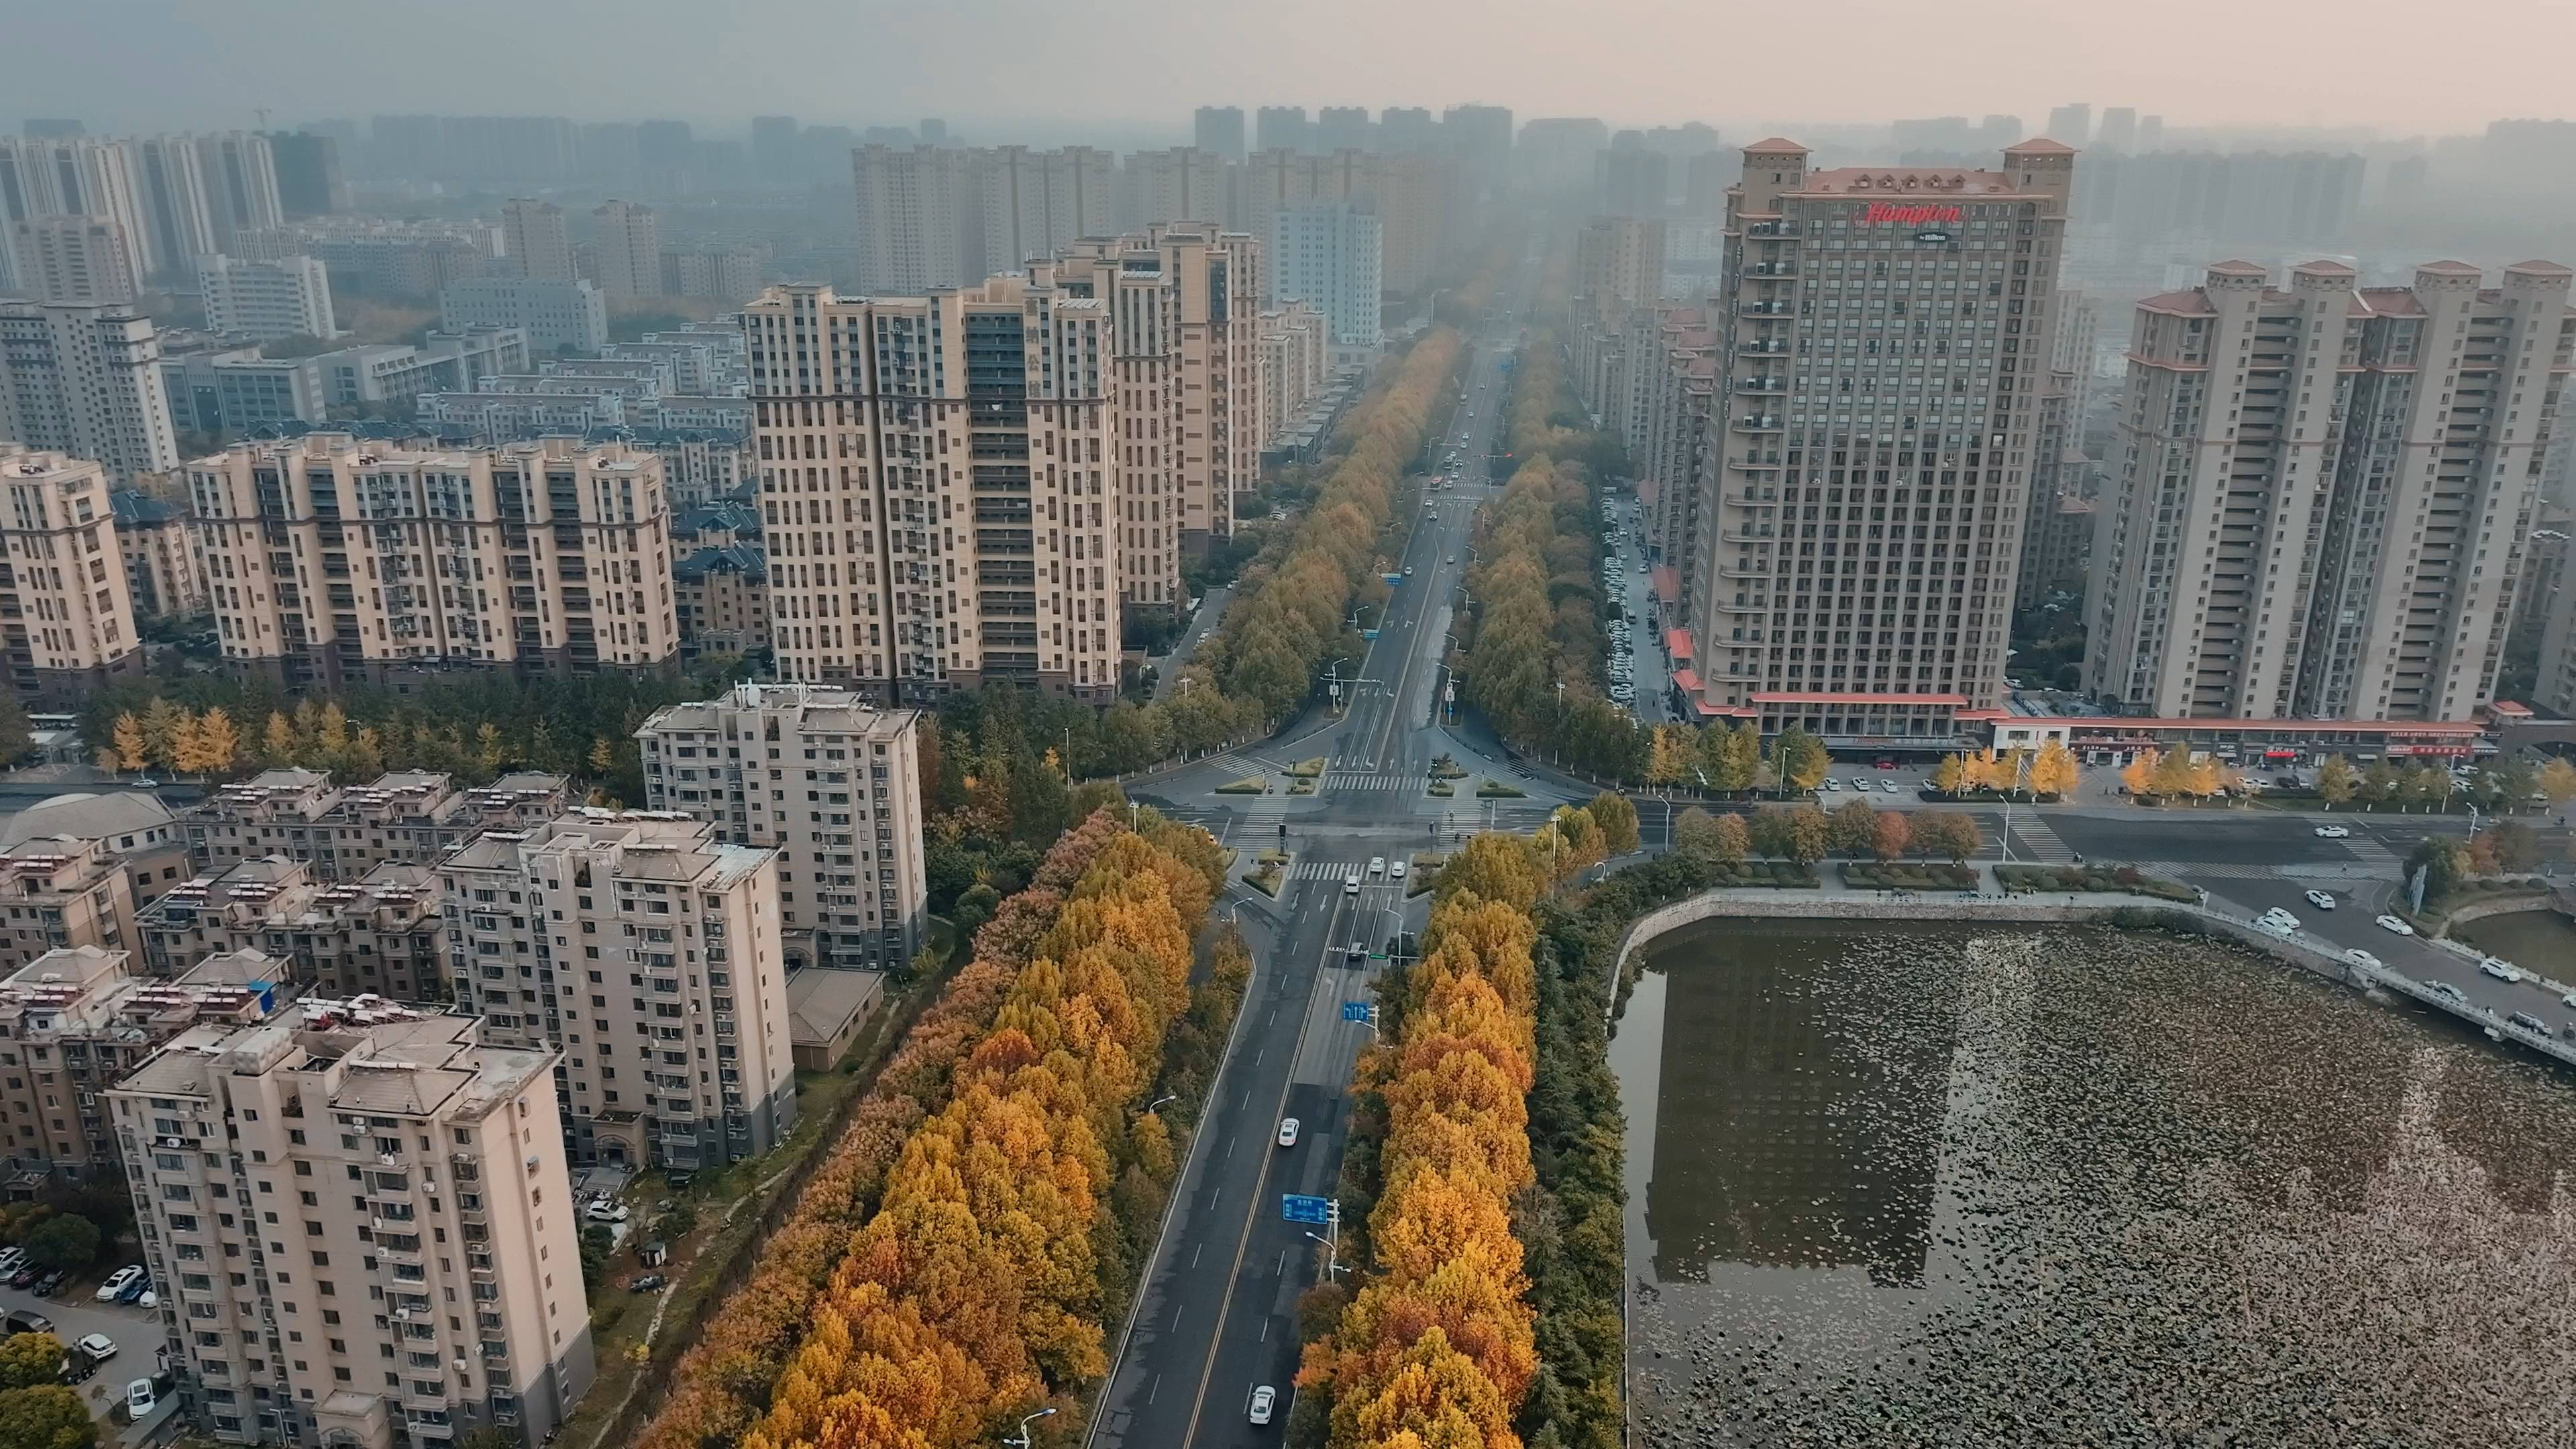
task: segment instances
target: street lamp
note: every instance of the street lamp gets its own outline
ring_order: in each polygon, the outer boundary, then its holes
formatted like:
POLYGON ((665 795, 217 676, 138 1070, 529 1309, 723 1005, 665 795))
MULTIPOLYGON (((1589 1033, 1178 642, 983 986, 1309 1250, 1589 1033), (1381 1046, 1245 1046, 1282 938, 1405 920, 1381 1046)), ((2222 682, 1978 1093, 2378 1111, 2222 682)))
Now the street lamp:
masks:
POLYGON ((1328 1280, 1337 1281, 1336 1275, 1343 1270, 1343 1265, 1339 1265, 1337 1244, 1324 1237, 1305 1229, 1303 1236, 1328 1248, 1328 1280))
POLYGON ((1028 1426, 1037 1420, 1057 1413, 1056 1407, 1049 1407, 1020 1420, 1016 1435, 1004 1438, 1002 1443, 1015 1449, 1030 1449, 1031 1443, 1028 1426))
POLYGON ((1178 1100, 1178 1094, 1167 1094, 1154 1100, 1143 1110, 1148 1114, 1152 1113, 1163 1104, 1178 1100))

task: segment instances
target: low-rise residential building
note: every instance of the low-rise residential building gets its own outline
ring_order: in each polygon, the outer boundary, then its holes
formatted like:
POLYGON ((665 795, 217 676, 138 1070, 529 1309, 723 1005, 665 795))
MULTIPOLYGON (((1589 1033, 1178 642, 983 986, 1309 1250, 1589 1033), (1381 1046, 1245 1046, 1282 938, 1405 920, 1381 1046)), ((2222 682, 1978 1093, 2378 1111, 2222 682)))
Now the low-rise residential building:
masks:
POLYGON ((358 880, 320 882, 306 864, 275 857, 241 862, 219 874, 194 876, 144 908, 138 916, 145 969, 158 976, 172 976, 206 955, 253 948, 294 961, 298 978, 332 994, 374 993, 409 1002, 444 1002, 452 993, 444 977, 435 870, 429 865, 394 863, 379 865, 358 880))
POLYGON ((562 1137, 577 1161, 688 1169, 719 1165, 768 1151, 791 1132, 796 1116, 790 1019, 784 990, 778 851, 717 841, 710 825, 675 812, 578 809, 532 831, 491 831, 450 857, 439 869, 458 1008, 485 1016, 487 1039, 559 1051, 564 1092, 562 1137))
POLYGON ((136 975, 126 951, 79 945, 49 951, 0 981, 0 1151, 14 1173, 85 1177, 96 1171, 118 1172, 115 1140, 103 1094, 165 1041, 200 1022, 245 1024, 262 1020, 295 992, 290 964, 249 950, 209 957, 172 980, 136 975))
POLYGON ((175 815, 151 792, 140 790, 113 790, 101 792, 71 792, 48 797, 12 814, 0 815, 0 851, 12 851, 28 841, 42 837, 74 839, 94 843, 118 860, 127 873, 133 903, 139 908, 194 874, 185 833, 175 815))
POLYGON ((482 276, 452 282, 438 291, 442 327, 451 329, 478 326, 516 328, 526 333, 530 347, 539 354, 552 354, 565 347, 581 353, 594 352, 608 342, 606 303, 600 289, 587 280, 536 280, 518 277, 482 276))
POLYGON ((35 836, 19 842, 0 855, 0 907, 5 907, 5 920, 0 920, 0 970, 13 971, 56 948, 87 946, 119 951, 132 950, 139 937, 131 882, 122 863, 100 841, 58 836, 35 836))
POLYGON ((208 331, 263 342, 297 336, 331 339, 337 332, 326 266, 308 255, 252 261, 217 254, 198 258, 197 268, 208 331))
POLYGON ((569 777, 539 772, 513 772, 481 787, 464 787, 446 772, 392 771, 365 786, 341 788, 320 772, 298 767, 275 768, 216 790, 186 815, 184 837, 198 871, 216 872, 247 860, 277 856, 312 866, 315 880, 353 880, 386 863, 430 864, 487 829, 522 829, 560 813, 567 803, 569 777))
POLYGON ((656 809, 680 811, 712 823, 724 840, 778 848, 782 932, 788 964, 898 970, 919 950, 926 897, 923 802, 918 759, 918 711, 879 709, 851 690, 815 685, 742 683, 715 700, 667 706, 637 730, 648 801, 656 809))
POLYGON ((1261 383, 1261 447, 1271 447, 1315 404, 1332 372, 1331 341, 1326 317, 1310 303, 1300 300, 1261 312, 1257 329, 1261 383))
POLYGON ((184 1418, 221 1443, 312 1444, 367 1449, 456 1441, 487 1428, 538 1444, 562 1423, 594 1378, 588 1304, 578 1262, 580 1223, 556 1116, 553 1052, 484 1044, 473 1018, 411 1010, 377 998, 313 998, 256 1025, 200 1024, 178 1034, 106 1096, 112 1115, 184 1418))

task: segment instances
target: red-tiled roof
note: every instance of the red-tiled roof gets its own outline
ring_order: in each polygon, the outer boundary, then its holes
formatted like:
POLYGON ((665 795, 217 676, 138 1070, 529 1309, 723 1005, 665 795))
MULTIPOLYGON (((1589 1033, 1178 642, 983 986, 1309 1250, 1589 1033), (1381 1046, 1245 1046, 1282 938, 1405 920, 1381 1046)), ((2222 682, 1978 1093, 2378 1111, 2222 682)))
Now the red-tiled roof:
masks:
POLYGON ((2144 298, 2135 305, 2140 309, 2183 315, 2213 316, 2216 310, 2209 302, 2205 294, 2195 288, 2161 293, 2144 298))
POLYGON ((1813 693, 1777 691, 1760 691, 1752 694, 1751 699, 1756 704, 1815 705, 1886 705, 1963 708, 1968 705, 1968 698, 1962 694, 1846 693, 1827 692, 1813 693))
POLYGON ((1650 576, 1654 591, 1661 602, 1668 605, 1675 603, 1678 597, 1678 580, 1676 568, 1669 565, 1657 565, 1652 568, 1650 576))
POLYGON ((2006 148, 2004 154, 2008 156, 2023 153, 2062 155, 2076 154, 2075 147, 2044 137, 2035 137, 2014 144, 2006 148))
POLYGON ((1784 152, 1807 153, 1808 149, 1800 144, 1782 137, 1774 136, 1750 144, 1742 149, 1747 152, 1771 153, 1784 152))
POLYGON ((2474 736, 2484 733, 2485 725, 2475 721, 2441 722, 2393 720, 2342 720, 2283 718, 2153 717, 2089 716, 2070 718, 2081 729, 2203 729, 2243 731, 2332 732, 2474 736))
POLYGON ((1673 678, 1674 685, 1690 696, 1697 696, 1701 688, 1700 682, 1694 671, 1687 668, 1679 668, 1674 671, 1673 678))
POLYGON ((2533 711, 2528 707, 2516 701, 2499 700, 2491 703, 2488 707, 2490 712, 2502 717, 2519 719, 2532 717, 2533 711))
POLYGON ((1665 642, 1667 650, 1675 659, 1689 659, 1696 658, 1693 647, 1693 641, 1688 630, 1683 628, 1667 629, 1665 642))

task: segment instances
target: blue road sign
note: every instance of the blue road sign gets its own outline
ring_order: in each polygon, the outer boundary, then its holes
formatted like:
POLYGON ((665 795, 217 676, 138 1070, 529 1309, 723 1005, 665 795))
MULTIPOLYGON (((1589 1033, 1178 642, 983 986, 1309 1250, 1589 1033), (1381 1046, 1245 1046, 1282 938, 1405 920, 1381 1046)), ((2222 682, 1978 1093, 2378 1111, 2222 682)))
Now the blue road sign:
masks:
POLYGON ((1400 584, 1405 576, 1401 573, 1386 573, 1381 575, 1383 582, 1392 585, 1400 584))
POLYGON ((1316 1224, 1328 1224, 1330 1220, 1329 1201, 1325 1197, 1297 1194, 1282 1194, 1282 1219, 1289 1222, 1316 1224))
POLYGON ((1347 1022, 1364 1022, 1370 1019, 1370 1003, 1363 1001, 1347 1001, 1342 1004, 1341 1019, 1347 1022))
POLYGON ((1375 628, 1370 628, 1362 631, 1364 639, 1370 641, 1374 641, 1378 636, 1379 630, 1375 628))

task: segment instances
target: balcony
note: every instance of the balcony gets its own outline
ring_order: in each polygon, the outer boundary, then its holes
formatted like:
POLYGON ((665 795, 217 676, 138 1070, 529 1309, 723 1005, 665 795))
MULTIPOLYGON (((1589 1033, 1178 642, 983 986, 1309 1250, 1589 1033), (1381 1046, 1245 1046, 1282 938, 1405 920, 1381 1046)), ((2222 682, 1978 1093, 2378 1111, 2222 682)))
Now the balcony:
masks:
POLYGON ((1785 392, 1787 384, 1785 379, 1777 377, 1744 377, 1734 379, 1731 390, 1739 394, 1775 394, 1785 392))
POLYGON ((1777 415, 1759 415, 1735 419, 1730 425, 1730 431, 1751 434, 1785 432, 1785 420, 1777 415))
POLYGON ((1788 301, 1738 301, 1734 306, 1738 316, 1786 316, 1791 314, 1792 308, 1788 301))

